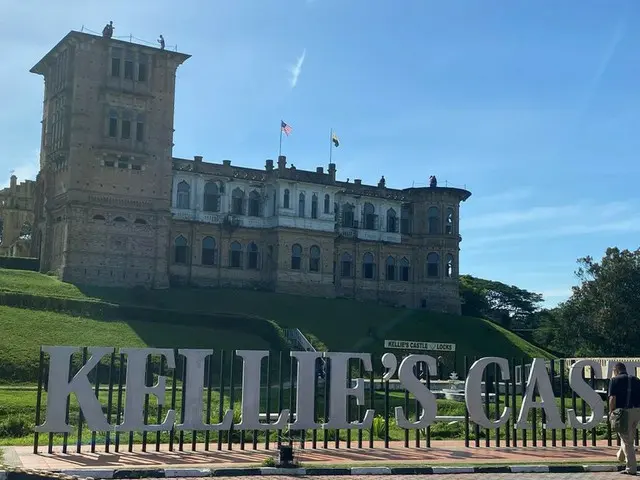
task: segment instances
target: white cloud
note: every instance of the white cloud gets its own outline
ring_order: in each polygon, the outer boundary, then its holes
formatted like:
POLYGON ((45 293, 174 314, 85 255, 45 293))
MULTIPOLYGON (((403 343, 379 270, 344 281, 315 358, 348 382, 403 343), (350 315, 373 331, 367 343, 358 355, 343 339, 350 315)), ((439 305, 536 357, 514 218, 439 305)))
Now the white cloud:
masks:
MULTIPOLYGON (((547 220, 559 220, 550 224, 543 226, 544 230, 553 230, 553 233, 565 232, 571 235, 578 225, 579 233, 583 233, 581 225, 601 231, 604 225, 613 225, 621 222, 607 222, 607 220, 616 219, 617 215, 634 212, 637 202, 633 201, 623 202, 617 201, 599 205, 592 202, 580 202, 575 204, 554 206, 537 206, 525 209, 521 209, 471 216, 464 219, 461 227, 465 230, 489 230, 522 224, 531 223, 547 220), (573 219, 573 225, 568 224, 573 219)), ((522 238, 523 233, 517 233, 517 238, 522 238)), ((625 220, 624 224, 631 223, 625 220)), ((531 234, 526 232, 525 237, 531 234)))
POLYGON ((297 84, 299 76, 300 76, 302 68, 306 55, 306 49, 304 49, 300 57, 297 59, 295 64, 290 68, 291 78, 290 80, 292 88, 295 88, 297 84))
POLYGON ((9 186, 10 182, 10 177, 12 174, 16 175, 19 183, 25 180, 35 180, 36 176, 39 172, 40 168, 39 163, 39 153, 37 150, 31 159, 13 165, 11 170, 6 173, 6 176, 2 182, 3 188, 9 186))

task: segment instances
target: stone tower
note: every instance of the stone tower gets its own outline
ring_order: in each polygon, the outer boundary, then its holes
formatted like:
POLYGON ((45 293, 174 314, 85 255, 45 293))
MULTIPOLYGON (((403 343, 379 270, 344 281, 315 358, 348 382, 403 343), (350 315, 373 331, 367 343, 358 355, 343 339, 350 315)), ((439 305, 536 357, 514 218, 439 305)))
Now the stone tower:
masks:
POLYGON ((73 31, 67 35, 30 70, 43 76, 45 81, 40 162, 40 172, 37 179, 35 232, 32 252, 41 258, 41 271, 54 272, 64 281, 97 285, 143 285, 157 287, 168 286, 167 267, 172 177, 172 158, 176 70, 190 55, 73 31))

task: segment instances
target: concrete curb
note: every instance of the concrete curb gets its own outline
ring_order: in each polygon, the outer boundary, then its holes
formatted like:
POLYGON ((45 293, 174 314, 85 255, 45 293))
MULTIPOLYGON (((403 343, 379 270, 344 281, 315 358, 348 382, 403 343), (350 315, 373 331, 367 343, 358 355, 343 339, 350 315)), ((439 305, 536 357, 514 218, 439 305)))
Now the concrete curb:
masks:
POLYGON ((541 473, 575 473, 598 472, 615 472, 623 470, 624 466, 612 465, 518 465, 506 466, 479 466, 473 467, 463 466, 405 467, 381 467, 313 468, 287 468, 265 467, 243 468, 189 468, 145 469, 80 469, 53 471, 14 469, 0 470, 0 480, 75 480, 169 478, 244 476, 267 476, 271 475, 304 476, 317 476, 321 475, 332 476, 411 475, 454 474, 541 473))

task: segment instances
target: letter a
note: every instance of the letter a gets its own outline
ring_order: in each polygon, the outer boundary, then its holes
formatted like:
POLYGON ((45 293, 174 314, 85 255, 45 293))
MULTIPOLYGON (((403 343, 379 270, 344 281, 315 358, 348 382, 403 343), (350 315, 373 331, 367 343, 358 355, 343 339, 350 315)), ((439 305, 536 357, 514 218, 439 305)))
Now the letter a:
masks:
POLYGON ((530 408, 543 408, 546 414, 546 429, 562 429, 566 426, 562 422, 558 408, 556 404, 554 395, 548 372, 545 364, 545 360, 537 358, 533 360, 526 388, 526 392, 524 397, 516 426, 519 429, 532 429, 532 425, 527 421, 530 408), (540 394, 540 401, 534 401, 533 396, 536 386, 540 394))

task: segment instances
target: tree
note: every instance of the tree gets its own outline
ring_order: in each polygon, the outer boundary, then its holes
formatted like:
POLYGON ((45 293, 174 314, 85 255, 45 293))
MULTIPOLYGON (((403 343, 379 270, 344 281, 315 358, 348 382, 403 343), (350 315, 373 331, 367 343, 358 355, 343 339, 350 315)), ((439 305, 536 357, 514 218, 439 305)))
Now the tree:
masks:
POLYGON ((563 351, 579 355, 606 356, 637 356, 640 346, 640 249, 633 251, 608 248, 603 258, 599 263, 589 256, 578 260, 579 267, 576 274, 581 284, 573 288, 572 296, 554 312, 553 319, 542 324, 536 333, 540 339, 545 338, 555 345, 564 345, 563 351))
POLYGON ((496 281, 482 279, 468 275, 462 275, 460 279, 460 289, 462 300, 462 314, 472 316, 486 317, 500 323, 507 328, 514 326, 522 328, 534 328, 531 322, 535 319, 534 314, 540 309, 539 305, 543 300, 542 295, 496 281))

